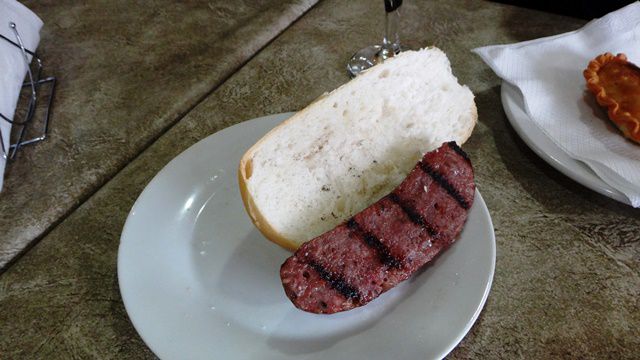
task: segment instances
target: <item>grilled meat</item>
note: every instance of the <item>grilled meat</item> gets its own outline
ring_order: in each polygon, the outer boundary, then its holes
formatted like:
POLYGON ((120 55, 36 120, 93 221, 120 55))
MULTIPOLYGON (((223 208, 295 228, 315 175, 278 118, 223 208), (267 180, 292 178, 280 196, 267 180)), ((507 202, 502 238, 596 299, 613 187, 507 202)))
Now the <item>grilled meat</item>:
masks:
POLYGON ((468 157, 454 142, 449 142, 426 154, 405 179, 394 191, 332 230, 302 245, 281 267, 280 274, 286 294, 297 307, 308 312, 329 314, 347 310, 364 305, 411 276, 443 250, 452 244, 462 229, 473 201, 475 190, 472 167, 468 157))

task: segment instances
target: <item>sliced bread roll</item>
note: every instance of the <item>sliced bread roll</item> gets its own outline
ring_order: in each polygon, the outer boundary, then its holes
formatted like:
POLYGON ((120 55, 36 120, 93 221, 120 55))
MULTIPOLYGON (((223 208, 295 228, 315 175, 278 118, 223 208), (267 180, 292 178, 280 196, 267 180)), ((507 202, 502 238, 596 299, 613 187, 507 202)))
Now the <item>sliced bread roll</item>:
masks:
POLYGON ((272 130, 247 151, 239 164, 239 186, 246 210, 258 229, 270 240, 290 250, 295 250, 303 243, 333 228, 388 193, 401 182, 424 153, 436 148, 446 141, 465 142, 473 130, 477 117, 473 95, 467 87, 459 84, 451 72, 450 64, 445 54, 436 47, 417 51, 407 51, 374 67, 330 93, 323 96, 272 130))

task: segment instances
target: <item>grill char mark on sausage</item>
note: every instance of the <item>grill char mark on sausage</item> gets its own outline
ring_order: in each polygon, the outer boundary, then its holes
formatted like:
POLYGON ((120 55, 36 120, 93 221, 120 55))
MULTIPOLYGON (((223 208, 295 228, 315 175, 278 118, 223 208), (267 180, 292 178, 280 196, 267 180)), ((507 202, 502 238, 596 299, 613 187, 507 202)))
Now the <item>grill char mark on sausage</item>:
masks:
POLYGON ((463 209, 468 210, 470 207, 470 205, 446 178, 446 177, 441 174, 431 167, 432 166, 423 160, 419 164, 419 168, 423 170, 426 173, 448 193, 463 209))
POLYGON ((468 162, 470 163, 470 159, 464 150, 463 150, 459 147, 455 141, 451 141, 447 143, 448 146, 464 159, 468 162))
POLYGON ((326 270, 323 266, 318 263, 314 261, 308 261, 309 266, 315 270, 321 278, 327 282, 330 286, 342 294, 345 298, 349 299, 353 299, 359 302, 360 295, 357 289, 349 284, 339 275, 333 274, 326 270))
POLYGON ((377 254, 380 259, 381 263, 391 268, 399 269, 402 265, 401 261, 392 256, 387 246, 382 243, 375 235, 369 232, 364 231, 354 218, 350 218, 347 222, 347 227, 358 237, 362 239, 365 244, 376 251, 377 254))
POLYGON ((434 238, 438 236, 438 231, 431 226, 422 216, 405 201, 398 196, 395 192, 388 195, 389 199, 398 205, 409 218, 412 222, 418 225, 423 228, 434 238))

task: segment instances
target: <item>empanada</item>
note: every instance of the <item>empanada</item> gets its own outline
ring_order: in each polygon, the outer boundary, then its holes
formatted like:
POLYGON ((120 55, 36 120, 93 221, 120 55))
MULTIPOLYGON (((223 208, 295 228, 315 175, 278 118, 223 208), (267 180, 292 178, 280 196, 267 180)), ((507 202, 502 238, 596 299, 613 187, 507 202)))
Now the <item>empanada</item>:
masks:
POLYGON ((629 62, 624 54, 614 55, 610 53, 605 53, 593 59, 583 73, 589 90, 596 95, 597 102, 601 105, 607 107, 610 120, 621 130, 624 136, 640 144, 640 68, 629 62))

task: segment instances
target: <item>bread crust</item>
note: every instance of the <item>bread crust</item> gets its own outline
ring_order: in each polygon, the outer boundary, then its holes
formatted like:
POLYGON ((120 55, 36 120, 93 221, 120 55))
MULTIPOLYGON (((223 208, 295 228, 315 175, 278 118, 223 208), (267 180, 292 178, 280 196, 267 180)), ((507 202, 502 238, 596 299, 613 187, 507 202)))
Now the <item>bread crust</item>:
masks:
MULTIPOLYGON (((302 114, 306 113, 310 109, 310 105, 321 101, 327 97, 329 93, 324 93, 302 110, 293 115, 272 129, 250 148, 246 152, 240 160, 238 171, 238 178, 240 194, 245 208, 251 220, 258 230, 268 239, 273 242, 290 251, 294 251, 301 245, 292 240, 285 237, 278 233, 262 214, 255 204, 252 197, 247 188, 247 182, 250 176, 247 173, 247 168, 251 163, 255 151, 260 148, 261 144, 271 137, 282 127, 286 126, 289 122, 293 121, 302 114)), ((345 85, 344 84, 335 90, 345 85)))
POLYGON ((472 104, 471 111, 472 125, 465 129, 467 130, 459 137, 462 139, 460 145, 464 144, 470 137, 473 131, 473 130, 477 124, 478 118, 477 108, 475 102, 475 100, 472 104))
POLYGON ((243 155, 243 160, 241 160, 238 175, 240 194, 246 210, 251 220, 256 227, 266 238, 275 243, 288 250, 293 251, 297 249, 298 245, 282 236, 273 229, 273 228, 255 205, 251 196, 248 192, 246 182, 246 174, 243 169, 246 163, 246 160, 243 155))

